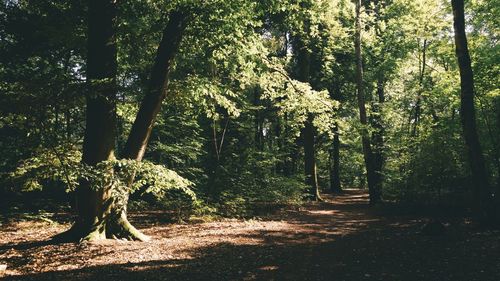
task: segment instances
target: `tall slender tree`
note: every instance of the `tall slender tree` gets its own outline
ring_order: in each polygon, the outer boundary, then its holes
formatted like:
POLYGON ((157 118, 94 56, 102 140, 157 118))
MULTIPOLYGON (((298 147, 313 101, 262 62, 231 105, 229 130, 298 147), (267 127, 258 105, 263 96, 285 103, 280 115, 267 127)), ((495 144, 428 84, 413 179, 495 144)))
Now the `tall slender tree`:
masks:
MULTIPOLYGON (((305 182, 309 189, 309 196, 313 201, 321 200, 317 176, 317 174, 315 144, 315 129, 313 123, 314 116, 309 112, 301 133, 303 139, 304 157, 304 162, 305 182)), ((307 47, 301 39, 297 39, 297 54, 298 76, 299 80, 303 82, 309 82, 310 78, 311 62, 311 54, 307 47)))
POLYGON ((169 16, 169 21, 163 32, 162 38, 156 53, 155 61, 150 76, 148 91, 143 99, 138 113, 134 122, 124 150, 123 157, 127 159, 142 160, 157 115, 160 110, 162 102, 167 97, 168 77, 174 56, 178 49, 187 21, 188 16, 186 11, 182 10, 173 10, 169 16))
POLYGON ((332 147, 330 151, 330 166, 331 164, 330 171, 330 190, 334 193, 338 193, 342 192, 341 182, 340 181, 340 138, 339 133, 338 124, 334 124, 334 135, 333 140, 332 147))
POLYGON ((382 76, 378 78, 376 90, 376 95, 375 100, 372 104, 371 125, 373 132, 371 137, 372 151, 372 158, 374 173, 374 180, 378 189, 381 190, 382 188, 383 176, 383 169, 385 161, 384 150, 385 143, 384 140, 385 133, 385 129, 382 117, 382 107, 385 102, 385 79, 382 74, 382 76))
POLYGON ((475 198, 473 203, 476 214, 483 219, 487 217, 490 203, 490 193, 489 178, 477 130, 476 121, 476 116, 474 102, 474 80, 467 40, 465 28, 464 0, 452 0, 451 2, 453 11, 456 53, 460 73, 461 89, 460 101, 461 99, 460 113, 464 139, 467 151, 470 166, 475 198))
POLYGON ((356 5, 355 9, 356 13, 355 34, 355 45, 356 67, 356 75, 357 97, 360 121, 362 126, 361 133, 363 153, 367 175, 368 189, 369 187, 370 204, 374 204, 379 202, 381 198, 380 182, 377 181, 377 178, 373 163, 373 155, 370 140, 368 126, 368 121, 365 100, 363 72, 362 42, 361 37, 362 28, 361 27, 361 0, 356 0, 356 5))

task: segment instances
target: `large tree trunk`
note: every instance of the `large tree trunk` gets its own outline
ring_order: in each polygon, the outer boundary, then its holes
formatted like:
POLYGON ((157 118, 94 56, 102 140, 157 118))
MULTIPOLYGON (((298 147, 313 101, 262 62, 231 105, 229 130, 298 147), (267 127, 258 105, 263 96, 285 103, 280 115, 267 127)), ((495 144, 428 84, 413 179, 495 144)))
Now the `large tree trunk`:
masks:
MULTIPOLYGON (((115 159, 114 155, 116 134, 116 100, 117 96, 116 75, 117 69, 116 52, 116 2, 111 0, 103 1, 89 0, 87 74, 88 92, 87 96, 86 121, 82 162, 93 167, 102 162, 115 159)), ((77 218, 71 229, 54 238, 70 241, 107 239, 108 238, 147 239, 128 223, 125 217, 119 216, 121 206, 112 195, 111 184, 104 186, 95 186, 95 182, 88 180, 82 180, 76 191, 76 204, 77 218)), ((112 169, 103 172, 113 173, 112 169)))
MULTIPOLYGON (((112 0, 89 0, 89 9, 87 77, 90 92, 87 96, 87 113, 82 162, 93 167, 102 162, 115 159, 114 153, 116 137, 116 101, 117 97, 116 74, 117 69, 115 24, 116 18, 116 2, 112 0)), ((128 193, 118 197, 112 195, 111 185, 97 188, 89 181, 82 181, 76 191, 76 208, 79 215, 71 229, 54 238, 64 240, 94 240, 110 238, 145 241, 150 239, 130 224, 127 218, 126 207, 128 199, 128 193)), ((185 16, 178 12, 173 12, 163 35, 152 71, 149 90, 142 103, 126 145, 124 153, 124 158, 141 161, 150 135, 154 120, 166 95, 166 90, 171 61, 178 47, 185 21, 185 16)), ((113 173, 112 167, 106 172, 113 173)))
POLYGON ((474 189, 474 200, 473 204, 476 215, 481 219, 487 218, 490 201, 490 189, 486 167, 477 131, 475 116, 474 97, 474 83, 473 74, 465 30, 464 7, 464 0, 451 0, 452 4, 454 19, 456 54, 460 71, 461 85, 461 105, 460 114, 466 148, 471 169, 472 181, 474 189))
POLYGON ((365 165, 367 173, 367 179, 369 191, 370 204, 374 204, 380 201, 381 197, 380 191, 381 192, 379 183, 377 183, 376 174, 374 170, 370 140, 369 136, 367 116, 365 104, 364 88, 363 83, 363 70, 361 46, 361 0, 356 0, 356 19, 355 42, 356 64, 356 73, 357 95, 358 104, 360 120, 362 126, 361 133, 362 143, 365 165))
MULTIPOLYGON (((309 188, 308 197, 313 201, 321 200, 319 193, 319 187, 317 177, 315 149, 315 129, 313 123, 313 116, 309 112, 303 128, 301 134, 303 140, 304 156, 304 161, 305 183, 309 188)), ((297 39, 297 52, 298 74, 299 80, 303 82, 309 82, 310 78, 310 71, 311 55, 300 39, 297 39)))
MULTIPOLYGON (((116 56, 115 24, 116 16, 116 4, 112 0, 105 1, 89 0, 87 74, 87 79, 89 92, 87 95, 86 124, 83 148, 83 155, 82 162, 88 165, 93 166, 103 161, 116 159, 114 155, 116 131, 116 96, 117 92, 116 81, 116 73, 117 69, 116 56)), ((82 181, 76 191, 76 207, 78 216, 76 221, 69 233, 72 237, 69 239, 101 239, 106 238, 106 216, 112 206, 106 203, 111 200, 109 187, 93 188, 93 183, 88 181, 82 181)))

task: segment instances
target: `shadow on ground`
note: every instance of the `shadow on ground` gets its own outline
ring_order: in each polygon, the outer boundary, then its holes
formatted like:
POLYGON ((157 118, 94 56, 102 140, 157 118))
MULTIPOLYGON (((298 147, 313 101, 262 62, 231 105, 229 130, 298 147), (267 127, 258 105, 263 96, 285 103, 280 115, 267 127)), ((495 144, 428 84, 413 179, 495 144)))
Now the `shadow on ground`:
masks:
POLYGON ((25 253, 25 260, 8 261, 23 269, 18 275, 6 276, 4 280, 253 280, 456 280, 500 280, 500 245, 498 232, 475 232, 463 226, 450 226, 444 236, 426 236, 419 233, 421 222, 417 219, 398 217, 377 217, 372 214, 366 202, 366 195, 358 192, 352 192, 328 202, 312 204, 300 210, 291 211, 280 216, 283 221, 279 222, 272 218, 247 227, 240 222, 231 222, 227 224, 203 224, 174 228, 167 226, 152 227, 146 231, 156 236, 156 243, 122 243, 112 242, 102 245, 86 245, 64 244, 59 245, 27 244, 0 244, 0 250, 19 251, 25 253), (45 257, 47 264, 57 259, 57 266, 41 270, 29 258, 30 251, 38 252, 33 258, 45 257), (151 255, 142 257, 143 261, 137 261, 136 255, 141 255, 144 248, 149 248, 151 255), (114 257, 105 264, 95 264, 97 260, 107 256, 114 257))

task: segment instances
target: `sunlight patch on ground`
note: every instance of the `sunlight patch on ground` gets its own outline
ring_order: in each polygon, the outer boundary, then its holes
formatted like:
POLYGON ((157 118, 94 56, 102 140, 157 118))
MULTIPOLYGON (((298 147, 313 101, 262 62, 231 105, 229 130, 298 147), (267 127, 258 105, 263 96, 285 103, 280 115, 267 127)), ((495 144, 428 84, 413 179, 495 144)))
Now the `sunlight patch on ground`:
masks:
POLYGON ((337 210, 308 210, 310 211, 306 211, 311 214, 322 215, 332 215, 332 216, 340 212, 337 210))

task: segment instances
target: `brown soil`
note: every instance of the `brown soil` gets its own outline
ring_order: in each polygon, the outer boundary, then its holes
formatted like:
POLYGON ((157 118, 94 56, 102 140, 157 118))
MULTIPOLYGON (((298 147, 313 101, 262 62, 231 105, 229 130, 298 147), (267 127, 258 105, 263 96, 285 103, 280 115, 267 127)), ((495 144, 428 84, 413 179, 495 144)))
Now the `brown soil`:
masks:
POLYGON ((427 220, 420 217, 394 215, 394 211, 387 213, 368 206, 366 193, 352 190, 334 198, 327 196, 325 202, 308 204, 299 209, 289 209, 254 220, 226 220, 214 222, 187 224, 165 224, 146 215, 132 214, 131 221, 154 239, 149 243, 110 240, 94 243, 53 245, 44 241, 68 227, 68 224, 53 224, 37 221, 22 222, 18 221, 3 225, 0 232, 0 264, 7 264, 7 270, 0 273, 7 280, 247 280, 466 280, 500 280, 500 233, 496 231, 477 230, 462 220, 456 219, 447 225, 445 234, 432 236, 422 234, 420 230, 427 220))

